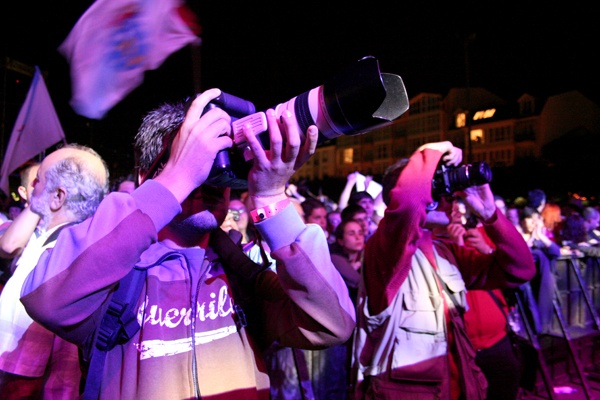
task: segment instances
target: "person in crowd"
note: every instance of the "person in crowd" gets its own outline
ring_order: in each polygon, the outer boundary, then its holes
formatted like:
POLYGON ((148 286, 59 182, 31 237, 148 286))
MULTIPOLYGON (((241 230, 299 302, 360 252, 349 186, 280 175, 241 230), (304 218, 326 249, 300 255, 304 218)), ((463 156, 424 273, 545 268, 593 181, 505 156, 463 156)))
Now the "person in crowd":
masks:
POLYGON ((7 399, 37 398, 44 399, 74 399, 79 397, 81 374, 77 346, 62 339, 32 320, 20 302, 20 295, 24 280, 34 268, 41 254, 55 244, 54 236, 65 226, 85 219, 93 213, 108 190, 108 168, 100 156, 88 147, 71 144, 57 150, 47 156, 37 170, 37 176, 32 182, 34 189, 28 196, 29 204, 13 222, 0 240, 15 236, 19 239, 28 235, 30 239, 17 260, 16 269, 0 296, 0 398, 7 399))
POLYGON ((338 226, 341 222, 341 211, 337 210, 330 210, 327 214, 327 223, 328 239, 328 243, 331 244, 336 241, 335 232, 338 226))
POLYGON ((128 175, 121 176, 116 179, 115 180, 111 188, 111 191, 115 191, 122 192, 131 193, 135 190, 136 186, 136 179, 134 174, 126 174, 128 175))
POLYGON ((226 218, 221 225, 221 229, 228 233, 232 240, 240 245, 242 249, 250 259, 260 264, 267 263, 275 271, 275 262, 270 255, 270 251, 267 244, 261 238, 257 232, 253 222, 249 217, 248 208, 246 205, 247 197, 247 192, 232 191, 229 202, 229 206, 226 218), (231 231, 238 232, 235 234, 231 231))
POLYGON ((536 273, 533 279, 519 288, 523 295, 523 299, 527 309, 530 313, 529 317, 535 330, 539 334, 551 332, 553 314, 553 303, 556 281, 554 274, 554 269, 555 260, 561 256, 561 248, 546 235, 546 230, 540 215, 537 209, 527 206, 520 210, 520 219, 521 233, 533 255, 536 267, 536 273))
POLYGON ((24 203, 24 206, 28 206, 34 187, 33 188, 33 183, 40 165, 40 162, 33 162, 26 165, 20 172, 20 184, 17 191, 21 199, 24 203))
POLYGON ((271 109, 266 112, 270 142, 269 150, 265 150, 246 126, 242 130, 255 159, 247 177, 250 215, 277 263, 277 273, 267 268, 249 275, 238 270, 241 265, 227 264, 230 254, 219 254, 218 239, 223 235, 220 226, 228 211, 230 188, 206 184, 217 152, 232 146, 230 116, 219 107, 204 111, 209 102, 221 94, 219 89, 209 89, 195 98, 186 113, 183 103, 163 104, 145 117, 135 139, 135 144, 140 186, 132 194, 112 192, 103 200, 93 217, 63 230, 54 248, 45 254, 25 283, 21 300, 30 315, 61 336, 82 347, 85 360, 89 359, 91 341, 96 335, 103 314, 117 285, 136 265, 146 267, 147 275, 136 308, 141 327, 131 339, 107 352, 99 399, 189 399, 193 398, 246 399, 269 399, 269 380, 261 352, 275 341, 283 346, 303 348, 324 348, 346 342, 355 325, 355 312, 344 281, 331 262, 324 234, 320 227, 302 222, 284 191, 289 178, 315 151, 319 131, 313 126, 301 133, 293 113, 285 110, 280 117, 271 109))
POLYGON ((365 235, 361 224, 353 220, 349 219, 341 222, 336 229, 335 235, 337 246, 331 248, 331 257, 333 263, 343 277, 352 298, 355 302, 359 285, 365 244, 365 235))
POLYGON ((387 205, 385 214, 373 236, 366 242, 363 271, 357 306, 357 326, 354 343, 355 398, 450 399, 485 399, 486 380, 474 360, 475 352, 465 332, 461 311, 466 309, 465 289, 488 289, 516 287, 531 279, 535 273, 535 265, 526 244, 514 227, 496 208, 489 184, 471 187, 456 193, 482 223, 487 235, 496 243, 496 251, 488 254, 445 240, 432 240, 431 227, 449 224, 447 210, 438 210, 437 206, 448 202, 434 201, 431 183, 440 162, 448 166, 458 166, 462 159, 462 151, 450 141, 424 144, 408 159, 401 160, 388 168, 383 179, 383 197, 387 205))
MULTIPOLYGON (((4 233, 13 222, 9 219, 0 225, 0 262, 2 266, 2 273, 0 276, 0 293, 14 270, 15 259, 23 250, 30 238, 29 229, 22 229, 20 233, 14 230, 12 234, 5 237, 4 233)), ((28 164, 21 169, 20 174, 20 184, 17 190, 25 209, 29 204, 29 200, 33 191, 33 183, 37 173, 40 163, 36 162, 28 164)), ((39 219, 34 215, 31 224, 33 230, 39 219)))
POLYGON ((23 202, 19 201, 13 201, 8 205, 7 212, 7 216, 9 220, 14 220, 22 211, 24 207, 24 206, 23 202))
POLYGON ((520 224, 519 213, 520 207, 513 203, 514 204, 507 205, 506 210, 506 215, 507 219, 511 222, 520 233, 522 233, 522 230, 520 224))
POLYGON ((309 197, 304 200, 301 204, 302 210, 303 208, 304 218, 306 223, 312 223, 316 224, 320 226, 327 237, 329 233, 327 229, 327 210, 325 204, 318 199, 309 197))
POLYGON ((376 219, 374 204, 375 203, 373 197, 366 191, 358 191, 351 194, 348 202, 348 206, 359 205, 364 208, 367 214, 368 221, 368 231, 365 231, 366 239, 370 237, 377 228, 378 222, 376 219))
POLYGON ((229 232, 232 228, 241 234, 241 244, 244 245, 252 242, 256 238, 256 234, 253 228, 250 224, 250 220, 245 202, 242 199, 241 194, 232 192, 229 202, 229 206, 227 215, 221 227, 225 232, 229 232))
POLYGON ((498 210, 506 216, 507 209, 507 205, 505 199, 500 195, 495 194, 494 197, 494 201, 498 210))
POLYGON ((589 225, 586 221, 585 217, 578 213, 572 213, 565 219, 561 233, 561 239, 563 243, 571 249, 592 257, 600 257, 600 247, 596 246, 595 241, 590 237, 589 230, 589 225))
POLYGON ((600 225, 600 213, 596 207, 588 206, 583 209, 582 214, 585 222, 590 244, 595 245, 600 244, 600 231, 598 228, 600 225))
POLYGON ((560 205, 555 203, 549 202, 545 204, 545 205, 540 214, 545 228, 545 233, 548 238, 554 242, 560 245, 558 238, 563 220, 562 212, 560 205))
POLYGON ((341 215, 341 219, 343 223, 343 221, 352 220, 359 223, 363 229, 363 232, 368 232, 369 228, 369 218, 366 210, 361 206, 357 204, 353 204, 348 206, 342 210, 341 215))
MULTIPOLYGON (((355 188, 360 173, 356 171, 347 175, 346 182, 340 194, 338 201, 338 205, 337 209, 342 210, 348 206, 349 199, 355 188)), ((371 179, 369 176, 369 180, 371 179)))
MULTIPOLYGON (((469 290, 466 294, 468 309, 464 314, 466 332, 472 342, 476 352, 475 361, 485 375, 488 384, 486 400, 504 400, 517 399, 520 391, 520 384, 523 371, 523 366, 520 358, 515 352, 509 334, 510 326, 508 320, 509 308, 508 303, 501 288, 491 290, 469 290)), ((454 201, 447 232, 451 240, 461 246, 472 247, 482 254, 491 254, 495 249, 495 245, 486 234, 483 225, 479 222, 474 226, 470 226, 465 215, 465 204, 458 198, 454 201)), ((505 213, 504 201, 502 197, 495 195, 494 199, 498 212, 505 213)))
MULTIPOLYGON (((346 343, 331 347, 326 350, 310 351, 312 369, 314 394, 316 399, 347 399, 350 394, 350 380, 352 337, 346 343)), ((337 228, 335 234, 337 246, 331 247, 331 260, 342 276, 348 288, 351 297, 355 302, 359 285, 365 239, 361 224, 352 220, 347 220, 340 223, 337 228)))
POLYGON ((545 192, 540 188, 530 190, 527 194, 527 206, 535 210, 540 214, 544 208, 547 202, 547 197, 545 192))
POLYGON ((365 208, 370 219, 370 229, 374 231, 385 209, 385 205, 381 197, 381 191, 375 199, 368 190, 373 181, 373 176, 370 175, 364 176, 358 172, 348 174, 346 183, 339 197, 338 205, 338 209, 342 210, 352 204, 358 204, 365 208), (359 178, 364 179, 364 188, 358 189, 357 182, 359 178))

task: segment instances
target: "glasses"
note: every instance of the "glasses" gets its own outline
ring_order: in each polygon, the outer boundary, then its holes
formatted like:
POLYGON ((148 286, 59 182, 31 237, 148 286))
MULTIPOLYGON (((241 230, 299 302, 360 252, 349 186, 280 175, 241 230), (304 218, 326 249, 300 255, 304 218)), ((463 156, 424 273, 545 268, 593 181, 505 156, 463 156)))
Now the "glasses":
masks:
POLYGON ((239 221, 242 214, 246 212, 246 210, 244 209, 228 209, 228 214, 231 214, 234 221, 239 221))

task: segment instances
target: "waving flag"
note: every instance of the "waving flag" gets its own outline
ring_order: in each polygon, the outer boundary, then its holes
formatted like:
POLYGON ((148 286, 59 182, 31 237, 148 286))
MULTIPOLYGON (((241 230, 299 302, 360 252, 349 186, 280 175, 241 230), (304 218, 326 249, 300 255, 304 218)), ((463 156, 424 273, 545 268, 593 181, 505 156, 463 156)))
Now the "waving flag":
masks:
POLYGON ((9 175, 37 155, 59 142, 66 143, 65 136, 39 68, 36 65, 34 76, 29 91, 20 111, 11 134, 0 172, 0 189, 9 196, 9 175))
POLYGON ((72 92, 71 106, 78 114, 95 119, 101 119, 111 108, 142 83, 144 72, 158 68, 170 54, 191 43, 197 43, 201 40, 193 33, 183 20, 181 12, 184 8, 179 0, 97 0, 81 17, 59 49, 69 63, 71 70, 72 92))

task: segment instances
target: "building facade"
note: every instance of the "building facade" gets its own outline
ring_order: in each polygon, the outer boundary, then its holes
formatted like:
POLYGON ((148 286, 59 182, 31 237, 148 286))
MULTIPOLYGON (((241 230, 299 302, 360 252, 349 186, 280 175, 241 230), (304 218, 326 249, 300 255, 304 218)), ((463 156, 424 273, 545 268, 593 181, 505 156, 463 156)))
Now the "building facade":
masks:
POLYGON ((508 102, 483 88, 453 88, 444 98, 441 94, 421 93, 410 99, 410 109, 391 124, 368 133, 354 136, 341 136, 317 148, 316 153, 298 172, 294 179, 321 180, 329 178, 345 178, 350 172, 359 171, 365 175, 381 176, 387 167, 400 158, 408 157, 420 146, 426 143, 446 140, 463 149, 465 162, 485 161, 493 167, 512 167, 520 160, 531 159, 542 160, 545 146, 575 130, 583 130, 600 137, 600 107, 576 90, 542 99, 525 93, 514 102, 508 102))

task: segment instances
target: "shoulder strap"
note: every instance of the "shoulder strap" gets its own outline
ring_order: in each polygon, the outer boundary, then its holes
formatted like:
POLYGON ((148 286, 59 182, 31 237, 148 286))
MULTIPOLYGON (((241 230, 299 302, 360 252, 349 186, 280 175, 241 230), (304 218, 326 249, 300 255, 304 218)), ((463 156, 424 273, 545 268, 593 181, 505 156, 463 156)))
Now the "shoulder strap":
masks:
POLYGON ((450 320, 450 328, 452 332, 455 348, 457 352, 456 360, 461 374, 461 384, 463 392, 463 396, 468 399, 473 399, 482 400, 486 398, 487 388, 488 384, 484 374, 475 362, 476 351, 471 341, 466 332, 463 316, 464 310, 450 294, 450 290, 447 285, 439 275, 436 269, 434 268, 436 279, 441 282, 443 295, 454 303, 454 307, 447 307, 450 320))
POLYGON ((507 313, 503 305, 500 300, 492 290, 487 291, 492 298, 498 306, 505 318, 506 322, 506 328, 507 332, 511 332, 512 329, 509 323, 507 313))
POLYGON ((101 381, 104 373, 104 366, 107 353, 118 344, 123 344, 130 340, 140 328, 136 316, 136 306, 147 275, 147 269, 140 269, 134 268, 119 282, 118 289, 114 292, 107 310, 103 318, 93 347, 91 351, 91 359, 87 374, 83 400, 95 400, 99 398, 101 381))
MULTIPOLYGON (((137 321, 135 309, 147 274, 147 270, 134 268, 119 282, 118 289, 114 292, 97 334, 95 344, 91 350, 91 358, 86 380, 83 400, 97 400, 99 396, 105 361, 107 353, 117 345, 127 343, 140 328, 137 321)), ((260 265, 252 261, 222 229, 216 229, 211 235, 210 244, 222 259, 236 296, 241 303, 248 301, 251 296, 249 285, 245 285, 240 281, 254 279, 257 274, 265 269, 268 264, 260 265)), ((246 325, 245 316, 240 308, 235 311, 240 317, 242 325, 246 325)))

